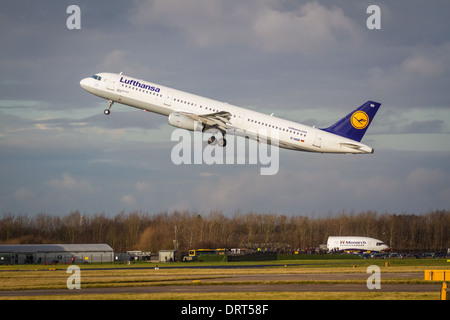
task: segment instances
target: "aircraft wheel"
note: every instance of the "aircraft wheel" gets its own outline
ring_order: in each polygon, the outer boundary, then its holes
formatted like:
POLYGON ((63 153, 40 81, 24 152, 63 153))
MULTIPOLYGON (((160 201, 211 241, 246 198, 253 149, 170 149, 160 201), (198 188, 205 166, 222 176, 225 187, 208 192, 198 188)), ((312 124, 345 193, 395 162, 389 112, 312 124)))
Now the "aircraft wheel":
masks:
POLYGON ((215 136, 211 136, 208 140, 208 144, 210 144, 210 145, 215 143, 216 141, 216 137, 215 136))
POLYGON ((225 147, 227 143, 226 139, 222 138, 220 140, 219 138, 218 145, 221 147, 225 147))
POLYGON ((105 115, 109 115, 111 111, 109 109, 105 109, 104 112, 105 115))

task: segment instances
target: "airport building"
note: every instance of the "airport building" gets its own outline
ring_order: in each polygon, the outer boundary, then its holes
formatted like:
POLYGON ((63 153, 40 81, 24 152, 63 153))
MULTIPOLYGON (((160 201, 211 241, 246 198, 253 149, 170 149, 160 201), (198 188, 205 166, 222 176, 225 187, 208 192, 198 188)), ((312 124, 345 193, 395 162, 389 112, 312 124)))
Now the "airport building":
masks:
POLYGON ((159 253, 159 262, 175 262, 176 260, 176 250, 160 250, 159 253))
POLYGON ((91 263, 114 262, 114 253, 112 248, 106 244, 40 244, 38 245, 0 245, 0 264, 45 264, 68 263, 78 264, 83 263, 91 263))

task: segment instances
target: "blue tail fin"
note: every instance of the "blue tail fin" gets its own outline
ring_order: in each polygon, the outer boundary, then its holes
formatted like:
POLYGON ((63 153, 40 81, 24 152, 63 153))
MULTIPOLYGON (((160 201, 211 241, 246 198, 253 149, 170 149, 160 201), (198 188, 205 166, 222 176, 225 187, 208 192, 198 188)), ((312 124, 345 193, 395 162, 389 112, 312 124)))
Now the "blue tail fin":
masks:
POLYGON ((369 101, 364 104, 337 122, 331 126, 322 130, 335 134, 360 142, 369 126, 376 114, 381 104, 373 101, 369 101))

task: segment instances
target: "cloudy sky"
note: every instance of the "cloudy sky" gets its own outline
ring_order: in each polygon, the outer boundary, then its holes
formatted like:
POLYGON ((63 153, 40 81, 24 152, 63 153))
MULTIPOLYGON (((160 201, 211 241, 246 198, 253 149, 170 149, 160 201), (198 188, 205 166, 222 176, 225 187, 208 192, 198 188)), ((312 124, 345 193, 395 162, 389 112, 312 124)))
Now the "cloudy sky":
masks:
POLYGON ((150 213, 185 209, 205 214, 217 209, 231 216, 235 211, 319 216, 346 210, 419 214, 434 209, 450 209, 450 26, 448 1, 283 1, 278 0, 106 1, 41 1, 5 0, 0 13, 0 213, 35 215, 40 212, 62 216, 73 210, 88 214, 103 212, 109 215, 138 210, 150 213), (380 101, 382 106, 362 142, 375 148, 374 155, 323 155, 281 150, 279 172, 272 176, 260 176, 260 165, 173 165, 170 152, 177 143, 170 140, 173 129, 164 117, 115 104, 109 118, 102 115, 107 102, 82 90, 78 81, 97 72, 125 72, 125 74, 269 114, 320 127, 327 127, 367 100, 380 101), (381 29, 369 30, 366 25, 368 5, 377 4, 381 11, 381 29), (68 30, 66 23, 70 15, 65 11, 73 3, 81 8, 81 30, 68 30))

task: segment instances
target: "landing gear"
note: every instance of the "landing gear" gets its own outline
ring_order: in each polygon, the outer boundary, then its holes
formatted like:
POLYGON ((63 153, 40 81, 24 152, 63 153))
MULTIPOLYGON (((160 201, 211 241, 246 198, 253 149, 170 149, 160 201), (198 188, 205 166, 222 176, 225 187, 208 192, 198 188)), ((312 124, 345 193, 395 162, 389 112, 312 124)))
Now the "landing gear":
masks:
POLYGON ((218 145, 221 147, 225 147, 227 143, 226 139, 222 138, 218 140, 218 145))
POLYGON ((212 145, 216 143, 217 142, 220 147, 225 147, 227 143, 226 139, 224 138, 217 139, 215 136, 211 136, 208 140, 208 144, 212 145))
POLYGON ((216 140, 215 136, 211 136, 208 140, 208 144, 210 144, 210 145, 215 143, 216 141, 216 140))
POLYGON ((108 108, 104 110, 104 114, 107 115, 109 115, 111 112, 111 108, 114 103, 114 101, 110 100, 108 100, 108 108))

